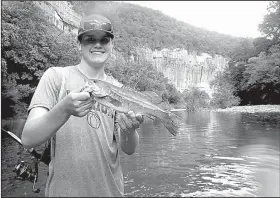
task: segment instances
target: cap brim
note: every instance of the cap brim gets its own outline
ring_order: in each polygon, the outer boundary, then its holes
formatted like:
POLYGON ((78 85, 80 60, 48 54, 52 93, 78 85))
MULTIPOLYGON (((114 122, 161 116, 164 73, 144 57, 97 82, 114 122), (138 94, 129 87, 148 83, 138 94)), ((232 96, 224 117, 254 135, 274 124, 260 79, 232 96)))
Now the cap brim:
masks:
POLYGON ((114 34, 111 33, 111 32, 100 29, 93 29, 89 30, 86 30, 79 33, 78 36, 79 37, 83 34, 89 32, 105 32, 112 38, 114 38, 114 34))

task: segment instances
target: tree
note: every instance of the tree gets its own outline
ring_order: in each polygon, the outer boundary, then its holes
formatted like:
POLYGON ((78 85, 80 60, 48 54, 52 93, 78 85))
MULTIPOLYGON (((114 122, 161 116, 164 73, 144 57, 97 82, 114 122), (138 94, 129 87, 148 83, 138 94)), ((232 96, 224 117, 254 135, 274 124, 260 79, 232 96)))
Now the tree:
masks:
POLYGON ((255 56, 259 55, 259 53, 263 52, 268 53, 268 51, 271 45, 272 46, 273 44, 271 40, 266 38, 267 37, 257 37, 259 38, 255 38, 253 42, 253 43, 255 50, 254 54, 255 56))
POLYGON ((210 98, 208 94, 204 91, 202 91, 195 87, 193 87, 188 90, 185 90, 183 93, 183 99, 185 103, 186 106, 184 107, 190 111, 194 111, 200 108, 208 108, 209 106, 210 98))
POLYGON ((211 106, 215 108, 227 108, 229 107, 238 105, 240 101, 239 97, 237 97, 234 93, 236 92, 236 88, 232 85, 230 78, 229 80, 230 73, 228 72, 224 72, 226 73, 221 73, 217 75, 215 79, 210 84, 214 91, 213 96, 210 102, 211 106))
POLYGON ((73 36, 64 33, 48 22, 40 9, 31 2, 10 2, 3 2, 2 13, 2 30, 1 35, 2 43, 1 47, 2 63, 1 72, 2 82, 1 86, 2 90, 2 112, 2 118, 15 117, 22 117, 26 116, 27 108, 33 93, 42 75, 47 68, 55 66, 62 66, 75 64, 79 59, 79 54, 77 45, 73 36))
POLYGON ((269 2, 268 13, 269 14, 265 15, 263 23, 259 25, 259 28, 265 36, 253 40, 248 38, 240 40, 240 41, 233 49, 230 53, 231 59, 229 63, 229 68, 227 68, 223 74, 219 74, 211 84, 216 87, 212 104, 217 106, 226 107, 231 105, 264 104, 279 104, 279 84, 280 80, 279 69, 279 59, 280 53, 279 46, 280 2, 269 2))
POLYGON ((259 24, 259 30, 266 35, 267 38, 272 39, 273 43, 275 44, 279 43, 280 39, 280 1, 271 1, 267 9, 269 13, 270 14, 265 15, 264 18, 263 23, 259 24))
POLYGON ((253 57, 247 62, 250 62, 246 66, 246 70, 244 71, 244 75, 247 76, 246 80, 242 87, 243 91, 245 90, 250 93, 251 99, 251 104, 280 104, 279 98, 280 96, 280 45, 273 45, 269 50, 269 54, 262 53, 257 57, 253 57))
POLYGON ((229 64, 231 67, 231 65, 235 65, 238 62, 246 61, 251 57, 254 55, 254 49, 253 40, 248 38, 242 38, 235 47, 231 50, 230 54, 231 60, 229 64))

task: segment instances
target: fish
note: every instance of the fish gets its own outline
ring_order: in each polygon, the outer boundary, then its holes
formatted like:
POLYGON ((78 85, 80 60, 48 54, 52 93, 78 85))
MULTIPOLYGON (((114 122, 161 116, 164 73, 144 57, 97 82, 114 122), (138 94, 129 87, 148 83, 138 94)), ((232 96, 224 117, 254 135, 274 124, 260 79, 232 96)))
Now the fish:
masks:
POLYGON ((185 124, 184 120, 179 116, 171 112, 168 108, 164 107, 164 102, 162 98, 153 91, 147 91, 141 92, 125 86, 119 87, 104 81, 100 80, 91 80, 86 82, 86 84, 82 91, 88 91, 95 101, 109 108, 111 108, 118 112, 127 114, 129 111, 133 111, 136 114, 140 114, 149 118, 155 121, 157 119, 162 122, 167 129, 173 136, 177 135, 181 126, 185 124))

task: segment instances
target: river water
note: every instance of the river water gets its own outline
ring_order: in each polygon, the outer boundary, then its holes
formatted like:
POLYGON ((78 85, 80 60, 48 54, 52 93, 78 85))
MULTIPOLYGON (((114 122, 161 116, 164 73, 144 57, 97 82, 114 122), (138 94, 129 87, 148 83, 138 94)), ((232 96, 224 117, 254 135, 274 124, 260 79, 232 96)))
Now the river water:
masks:
MULTIPOLYGON (((125 186, 125 196, 129 197, 156 196, 175 196, 179 197, 202 196, 249 196, 279 196, 279 155, 280 115, 273 113, 252 114, 244 113, 214 112, 182 113, 187 123, 187 128, 182 128, 177 136, 172 136, 159 122, 152 125, 145 125, 139 130, 140 142, 138 149, 133 155, 127 155, 121 152, 121 161, 123 170, 125 186)), ((31 163, 30 155, 24 152, 22 148, 9 138, 5 137, 2 132, 2 167, 1 188, 2 196, 43 196, 46 177, 47 167, 43 163, 39 168, 40 173, 37 186, 41 188, 41 192, 37 194, 31 192, 32 182, 15 180, 12 170, 18 160, 24 160, 31 163)))

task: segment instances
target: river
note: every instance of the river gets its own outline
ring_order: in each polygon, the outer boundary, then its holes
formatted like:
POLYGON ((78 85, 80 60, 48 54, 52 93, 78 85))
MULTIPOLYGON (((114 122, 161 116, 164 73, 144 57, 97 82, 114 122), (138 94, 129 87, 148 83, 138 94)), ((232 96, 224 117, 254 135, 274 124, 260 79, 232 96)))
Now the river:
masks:
MULTIPOLYGON (((202 196, 249 196, 279 196, 279 155, 280 115, 276 113, 264 113, 258 114, 202 111, 195 113, 182 113, 187 123, 187 128, 182 128, 177 136, 172 136, 159 122, 152 125, 145 125, 139 130, 140 142, 138 149, 133 155, 127 155, 121 152, 121 161, 123 170, 125 186, 125 196, 129 197, 154 196, 175 196, 179 197, 202 196)), ((1 191, 3 197, 12 196, 43 196, 47 167, 42 163, 39 168, 40 173, 37 186, 41 188, 41 192, 36 194, 31 191, 32 187, 32 182, 15 180, 12 170, 17 161, 23 159, 31 163, 30 155, 24 152, 22 148, 2 133, 2 164, 1 191)), ((39 147, 39 151, 43 148, 39 147)))

